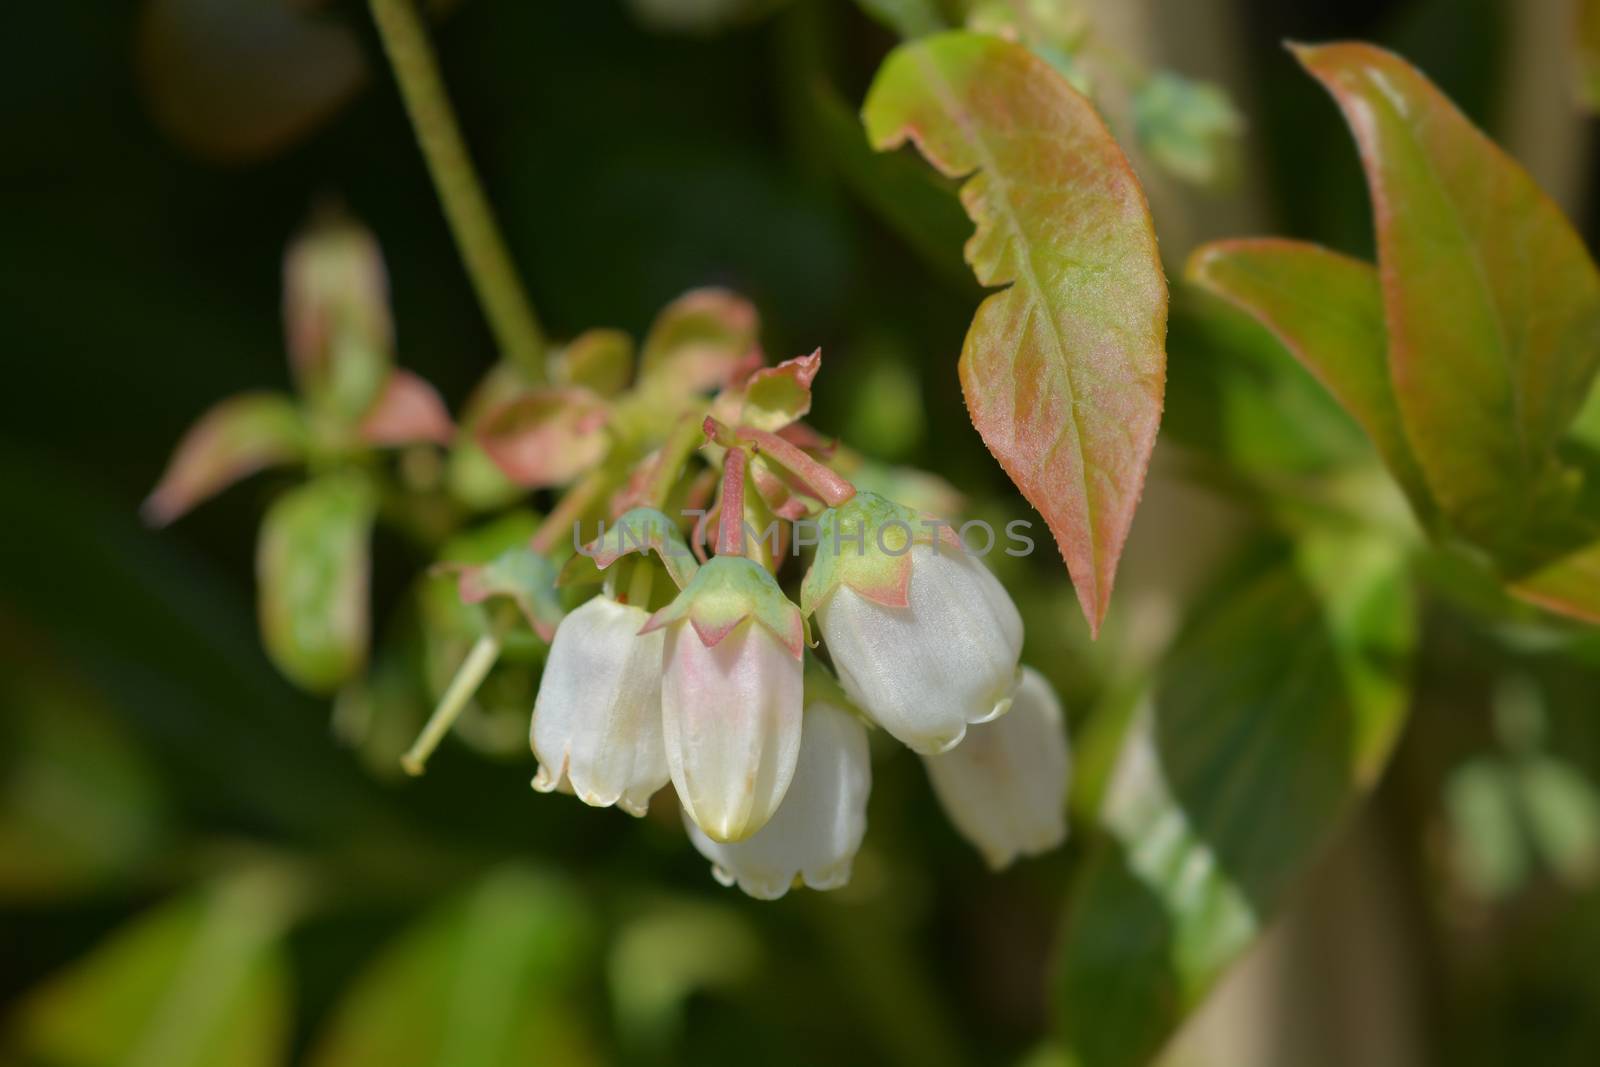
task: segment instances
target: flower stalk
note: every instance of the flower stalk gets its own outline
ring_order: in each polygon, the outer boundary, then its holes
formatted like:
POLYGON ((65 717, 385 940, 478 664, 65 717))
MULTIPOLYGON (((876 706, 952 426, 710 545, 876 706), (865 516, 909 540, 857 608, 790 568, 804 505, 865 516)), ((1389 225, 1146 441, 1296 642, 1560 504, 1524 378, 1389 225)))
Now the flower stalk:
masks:
POLYGON ((493 634, 485 634, 478 639, 453 677, 438 705, 411 747, 401 758, 401 766, 410 776, 419 776, 424 773, 426 762, 451 728, 497 660, 501 650, 501 639, 493 634))
POLYGON ((531 550, 547 556, 570 531, 572 524, 579 521, 600 499, 611 485, 611 476, 605 467, 593 471, 564 495, 546 517, 530 541, 531 550))
POLYGON ((646 495, 646 504, 659 509, 665 509, 682 473, 685 464, 702 440, 702 428, 699 420, 693 414, 683 416, 673 428, 660 447, 657 460, 646 495))
POLYGON ((745 549, 744 526, 744 498, 748 456, 744 450, 736 447, 728 450, 725 460, 718 535, 716 547, 718 555, 743 555, 745 549))
POLYGON ((413 0, 370 0, 370 7, 456 244, 502 354, 511 359, 537 382, 546 380, 545 340, 532 307, 519 280, 465 146, 439 72, 437 60, 413 0))
POLYGON ((806 491, 830 507, 836 507, 850 500, 857 493, 854 485, 836 472, 813 458, 796 445, 778 434, 750 427, 741 427, 736 432, 737 439, 753 446, 758 452, 787 470, 800 481, 806 491))

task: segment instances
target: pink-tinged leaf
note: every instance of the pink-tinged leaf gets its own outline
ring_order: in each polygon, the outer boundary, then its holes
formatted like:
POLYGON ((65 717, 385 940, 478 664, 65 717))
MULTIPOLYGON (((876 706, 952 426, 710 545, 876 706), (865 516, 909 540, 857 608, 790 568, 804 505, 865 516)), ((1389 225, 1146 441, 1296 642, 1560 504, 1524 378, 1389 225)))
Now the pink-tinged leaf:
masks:
POLYGON ((142 506, 145 520, 155 526, 166 525, 200 502, 258 470, 303 460, 307 446, 307 434, 300 413, 290 398, 276 393, 254 393, 235 396, 216 405, 197 422, 181 440, 161 480, 142 506))
POLYGON ((786 360, 775 367, 758 369, 744 383, 739 421, 745 425, 768 431, 776 431, 800 419, 810 411, 812 400, 811 385, 820 368, 821 353, 818 349, 809 355, 786 360))
POLYGON ((632 378, 634 362, 634 347, 632 339, 625 333, 610 329, 591 329, 572 339, 553 359, 552 376, 559 382, 589 389, 604 397, 611 397, 623 392, 632 378))
POLYGON ((1388 368, 1382 299, 1376 270, 1369 264, 1305 242, 1269 238, 1219 241, 1200 248, 1191 257, 1186 273, 1191 281, 1259 322, 1331 393, 1366 432, 1424 522, 1431 522, 1434 507, 1421 469, 1407 440, 1388 368))
POLYGON ((752 364, 752 355, 759 366, 759 319, 754 307, 747 300, 725 290, 710 288, 690 291, 668 305, 655 320, 644 343, 640 366, 640 378, 656 386, 681 394, 710 391, 727 385, 752 364))
POLYGON ((609 412, 605 402, 588 390, 568 387, 538 389, 511 401, 485 415, 478 427, 478 441, 505 476, 527 489, 565 485, 603 458, 608 448, 606 429, 609 412))
POLYGON ((1294 49, 1301 62, 1332 94, 1356 137, 1373 201, 1391 375, 1409 441, 1442 513, 1461 534, 1504 556, 1515 556, 1546 517, 1564 503, 1564 480, 1554 447, 1580 406, 1600 361, 1600 274, 1565 217, 1524 171, 1481 133, 1415 68, 1391 53, 1357 42, 1294 49))
POLYGON ((278 498, 262 520, 257 551, 258 611, 264 644, 271 659, 288 678, 309 691, 328 694, 359 673, 365 662, 369 638, 370 533, 377 503, 371 486, 358 474, 333 473, 304 484, 278 498))
POLYGON ((384 447, 429 442, 446 445, 454 438, 455 428, 445 404, 431 384, 409 371, 398 369, 392 372, 375 405, 364 417, 360 426, 361 439, 369 444, 384 447))
POLYGON ((391 373, 394 330, 390 314, 387 275, 379 245, 369 231, 352 221, 336 219, 317 221, 291 243, 284 260, 283 312, 291 365, 301 392, 317 408, 353 424, 375 403, 391 373))
POLYGON ((1508 586, 1510 592, 1518 598, 1555 613, 1600 626, 1600 540, 1586 547, 1547 564, 1508 586))
POLYGON ((965 254, 981 284, 1004 287, 981 303, 962 349, 960 374, 969 412, 986 445, 1052 529, 1093 632, 1108 608, 1117 563, 1137 505, 1160 419, 1165 381, 1166 285, 1145 197, 1128 162, 1092 106, 1055 70, 1024 47, 993 37, 951 32, 901 46, 884 62, 862 112, 870 139, 880 151, 911 141, 947 177, 967 176, 960 199, 977 226, 965 254))

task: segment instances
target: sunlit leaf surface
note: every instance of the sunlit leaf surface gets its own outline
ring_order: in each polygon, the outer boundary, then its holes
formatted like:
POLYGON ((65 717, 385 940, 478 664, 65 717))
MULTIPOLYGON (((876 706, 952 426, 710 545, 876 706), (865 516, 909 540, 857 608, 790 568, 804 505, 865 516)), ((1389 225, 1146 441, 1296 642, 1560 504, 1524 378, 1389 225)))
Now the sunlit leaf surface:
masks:
POLYGON ((1218 241, 1200 248, 1191 258, 1186 275, 1194 282, 1262 323, 1362 426, 1424 520, 1431 518, 1433 507, 1422 473, 1407 440, 1388 371, 1382 302, 1376 273, 1370 265, 1311 244, 1279 239, 1218 241))
POLYGON ((1224 585, 1189 621, 1135 725, 1099 811, 1106 835, 1073 897, 1061 937, 1057 992, 1058 1026, 1081 1067, 1126 1067, 1147 1062, 1225 970, 1257 938, 1295 879, 1319 850, 1353 801, 1375 784, 1404 720, 1408 695, 1404 677, 1415 626, 1397 552, 1381 542, 1330 537, 1303 545, 1288 559, 1269 560, 1224 585))
POLYGON ((1003 288, 982 302, 963 346, 959 369, 969 412, 986 444, 1019 488, 1046 519, 1068 566, 1090 627, 1097 630, 1109 604, 1116 565, 1136 508, 1160 418, 1165 378, 1166 287, 1144 194, 1121 151, 1090 103, 1048 64, 1020 45, 975 34, 949 33, 904 45, 884 62, 862 113, 873 145, 886 150, 910 141, 946 176, 970 176, 961 189, 962 202, 978 226, 965 251, 980 283, 1003 288))
POLYGON ((1358 141, 1373 202, 1392 379, 1406 431, 1435 500, 1459 531, 1491 550, 1515 556, 1542 518, 1561 505, 1563 483, 1554 448, 1581 405, 1600 361, 1600 276, 1576 232, 1528 174, 1476 129, 1424 76, 1398 56, 1365 44, 1345 43, 1295 49, 1303 65, 1334 95, 1358 141))

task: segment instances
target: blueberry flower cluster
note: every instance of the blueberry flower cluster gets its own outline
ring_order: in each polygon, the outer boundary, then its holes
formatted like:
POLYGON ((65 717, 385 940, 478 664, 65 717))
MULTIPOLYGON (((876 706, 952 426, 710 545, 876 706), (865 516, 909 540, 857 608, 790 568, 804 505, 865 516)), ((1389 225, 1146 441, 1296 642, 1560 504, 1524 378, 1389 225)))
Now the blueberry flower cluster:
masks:
POLYGON ((568 565, 568 573, 628 571, 560 622, 534 709, 530 740, 539 765, 535 788, 571 792, 587 803, 643 814, 651 796, 671 781, 693 845, 712 862, 716 878, 759 898, 779 898, 794 884, 827 890, 845 884, 865 833, 871 774, 867 730, 874 725, 923 757, 936 795, 952 821, 994 867, 1058 846, 1064 837, 1068 754, 1061 708, 1043 676, 1019 666, 1024 627, 1008 592, 978 558, 967 553, 949 527, 871 492, 857 491, 794 441, 754 427, 728 426, 710 416, 704 429, 722 464, 715 556, 698 566, 671 520, 658 510, 633 510, 568 565), (752 471, 758 463, 787 490, 780 506, 798 516, 807 497, 816 502, 819 542, 794 602, 764 561, 783 559, 752 546, 746 514, 769 506, 752 471), (677 587, 669 599, 651 600, 671 562, 677 587))
POLYGON ((456 419, 426 382, 397 366, 382 258, 371 235, 346 219, 321 223, 291 247, 285 266, 285 325, 298 394, 248 394, 220 404, 185 438, 146 511, 164 522, 254 470, 300 466, 307 479, 281 496, 263 523, 258 571, 264 643, 287 676, 352 707, 384 685, 381 663, 368 670, 368 533, 379 515, 440 546, 427 586, 460 612, 424 612, 425 657, 444 662, 435 711, 400 764, 416 775, 445 735, 492 737, 483 719, 507 675, 541 669, 530 729, 537 789, 641 816, 670 783, 691 840, 723 882, 771 899, 799 883, 824 890, 845 884, 865 833, 871 778, 868 731, 877 728, 918 754, 951 821, 996 867, 1062 841, 1068 758, 1061 710, 1044 679, 1019 667, 1024 626, 1006 589, 955 533, 925 512, 955 513, 953 493, 931 474, 879 467, 805 424, 820 351, 768 367, 758 345, 755 309, 730 292, 699 289, 665 308, 636 355, 629 337, 611 329, 582 333, 536 367, 507 358, 493 368, 456 419), (474 517, 547 492, 555 503, 542 520, 515 511, 476 525, 474 517), (814 548, 802 576, 784 568, 802 545, 814 548), (398 455, 399 485, 384 471, 384 453, 398 455), (602 533, 585 543, 575 532, 597 523, 602 533))

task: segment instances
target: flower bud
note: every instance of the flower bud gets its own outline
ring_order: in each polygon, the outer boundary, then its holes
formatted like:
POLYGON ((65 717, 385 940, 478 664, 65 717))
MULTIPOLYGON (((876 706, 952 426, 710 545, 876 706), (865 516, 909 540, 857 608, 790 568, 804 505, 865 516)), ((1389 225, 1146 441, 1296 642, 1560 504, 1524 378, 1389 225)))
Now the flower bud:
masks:
POLYGON ((725 886, 737 885, 747 894, 758 899, 777 899, 792 886, 802 884, 818 890, 834 889, 848 883, 853 860, 866 830, 866 806, 872 778, 865 727, 853 714, 825 701, 814 701, 805 708, 798 764, 783 802, 766 826, 742 843, 716 843, 690 821, 686 828, 697 850, 713 863, 713 875, 725 886))
POLYGON ((662 725, 670 774, 686 815, 711 839, 722 842, 741 841, 759 831, 778 808, 794 774, 801 736, 803 621, 768 572, 748 559, 721 555, 702 567, 676 600, 651 618, 646 630, 665 629, 662 687, 662 725))
POLYGON ((943 753, 961 742, 969 724, 992 720, 1008 708, 1023 637, 1021 618, 1004 588, 979 560, 934 535, 913 514, 864 492, 823 523, 817 559, 806 579, 805 604, 815 613, 841 683, 851 700, 900 741, 921 754, 943 753))
POLYGON ((661 698, 663 636, 658 632, 639 634, 649 617, 642 608, 621 604, 603 595, 594 597, 566 616, 557 628, 535 704, 530 739, 540 765, 532 786, 543 793, 558 790, 575 793, 585 803, 596 806, 616 805, 634 816, 645 814, 650 797, 670 780, 662 737, 661 698))
POLYGON ((1033 669, 1023 667, 1010 712, 993 722, 973 726, 959 746, 946 753, 923 758, 930 780, 945 813, 957 830, 981 852, 992 869, 1004 868, 1019 855, 1035 855, 1059 846, 1067 834, 1064 805, 1069 775, 1069 753, 1061 706, 1049 683, 1033 669))

